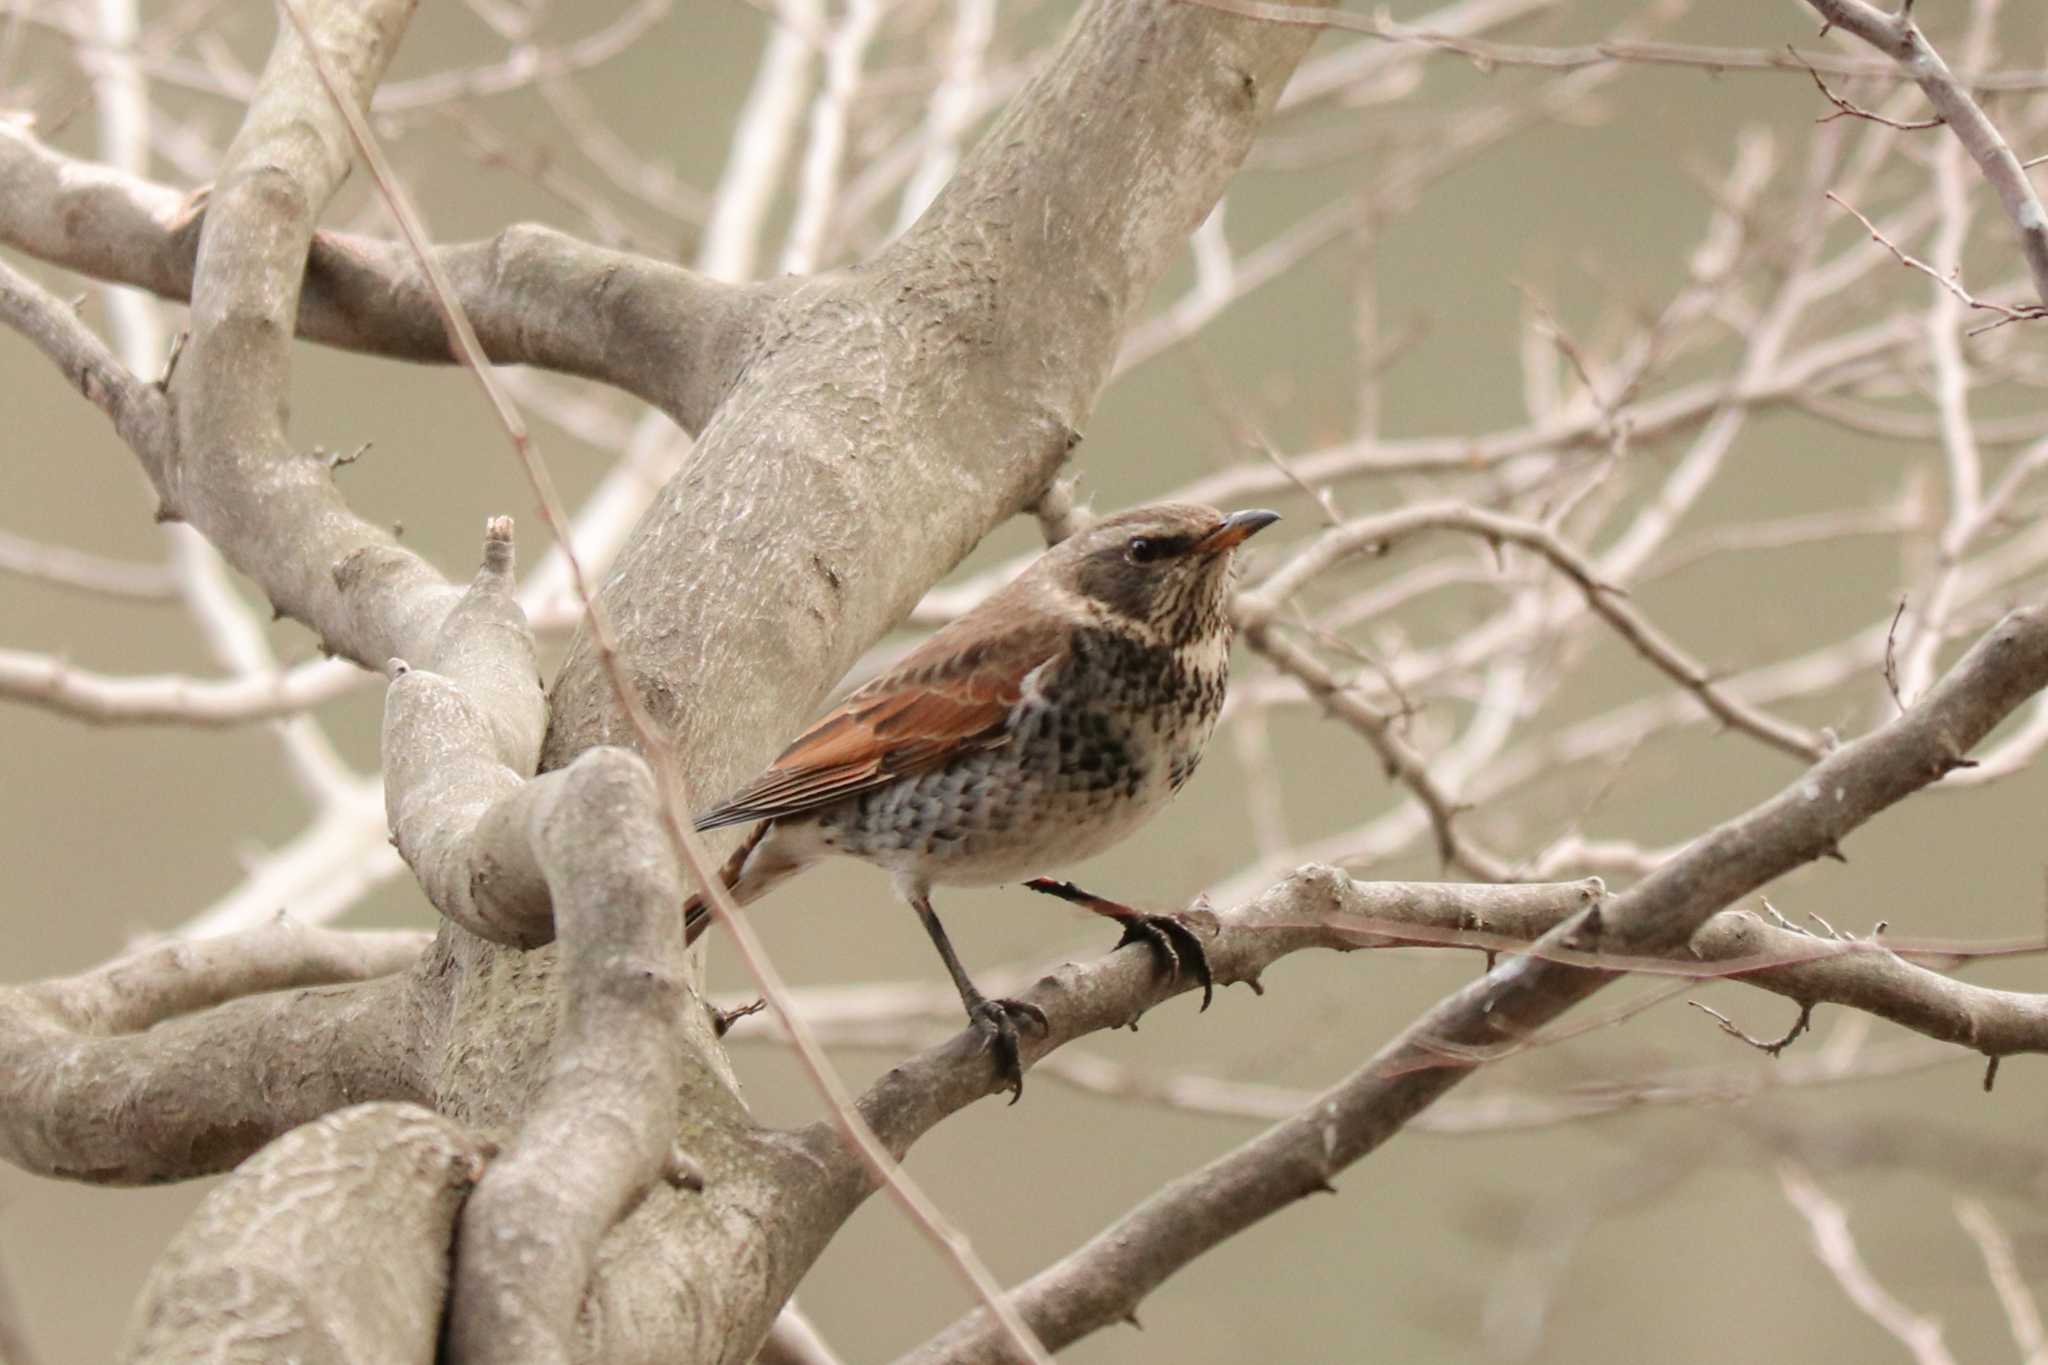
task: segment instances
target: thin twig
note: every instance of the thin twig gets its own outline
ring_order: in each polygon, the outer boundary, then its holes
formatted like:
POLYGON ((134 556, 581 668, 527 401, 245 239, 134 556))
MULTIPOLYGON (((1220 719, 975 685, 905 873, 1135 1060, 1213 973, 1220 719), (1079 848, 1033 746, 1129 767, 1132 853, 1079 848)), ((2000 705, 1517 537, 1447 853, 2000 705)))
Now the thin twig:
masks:
POLYGON ((1893 1297, 1874 1277, 1862 1257, 1849 1228, 1847 1214, 1840 1204, 1827 1195, 1801 1165, 1785 1160, 1778 1165, 1779 1183, 1788 1201, 1807 1224, 1815 1254, 1856 1307, 1909 1351, 1917 1365, 1956 1365, 1944 1343, 1939 1321, 1916 1313, 1893 1297))
POLYGON ((1970 1198, 1957 1198, 1954 1207, 1958 1221, 1977 1244, 1986 1266, 1986 1274, 1997 1294, 2024 1365, 2048 1365, 2048 1339, 2033 1292, 2019 1266, 2011 1240, 1983 1202, 1970 1198))
MULTIPOLYGON (((1808 63, 1773 49, 1725 47, 1650 41, 1610 40, 1570 46, 1547 46, 1493 42, 1402 25, 1389 18, 1303 6, 1257 3, 1252 0, 1181 0, 1186 3, 1263 22, 1355 32, 1390 43, 1413 45, 1466 57, 1483 70, 1513 65, 1565 71, 1610 64, 1692 67, 1712 74, 1733 71, 1801 71, 1808 63)), ((1965 73, 1966 84, 1982 90, 2037 90, 2048 86, 2048 72, 2026 68, 2012 71, 1965 73)), ((1890 63, 1821 56, 1812 64, 1831 75, 1902 80, 1910 77, 1890 63)))
POLYGON ((1311 580, 1349 555, 1429 529, 1457 530, 1493 542, 1514 543, 1541 555, 1577 586, 1588 606, 1649 662, 1690 691, 1710 713, 1731 727, 1795 757, 1812 761, 1825 753, 1825 745, 1811 732, 1768 714, 1724 691, 1702 666, 1624 599, 1617 588, 1600 580, 1594 565, 1547 528, 1528 521, 1458 504, 1428 504, 1357 521, 1322 536, 1238 602, 1239 617, 1249 625, 1261 624, 1311 580))
POLYGON ((1838 95, 1828 86, 1820 73, 1788 43, 1787 49, 1812 78, 1821 95, 1834 105, 1837 112, 1819 117, 1816 122, 1828 122, 1838 118, 1851 117, 1866 120, 1901 131, 1923 130, 1941 126, 1946 121, 1939 116, 1928 119, 1913 121, 1900 121, 1866 110, 1838 95))
POLYGON ((1969 82, 1957 76, 1919 29, 1907 3, 1896 15, 1881 10, 1863 0, 1807 0, 1829 25, 1845 29, 1893 59, 1899 71, 1914 80, 1997 194, 2003 208, 2018 237, 2021 255, 2033 280, 2039 308, 2030 316, 2041 316, 2048 307, 2048 214, 2014 152, 1972 94, 1969 82))
POLYGON ((1786 1034, 1775 1040, 1764 1040, 1754 1037, 1734 1024, 1725 1014, 1697 1000, 1687 1000, 1689 1005, 1706 1013, 1715 1019, 1723 1032, 1776 1059, 1795 1041, 1810 1029, 1814 1005, 1810 1002, 1802 1002, 1796 1019, 1786 1034))
POLYGON ((1903 714, 1907 708, 1899 684, 1895 649, 1897 630, 1907 605, 1907 596, 1902 594, 1886 633, 1883 672, 1884 681, 1899 713, 1903 714))

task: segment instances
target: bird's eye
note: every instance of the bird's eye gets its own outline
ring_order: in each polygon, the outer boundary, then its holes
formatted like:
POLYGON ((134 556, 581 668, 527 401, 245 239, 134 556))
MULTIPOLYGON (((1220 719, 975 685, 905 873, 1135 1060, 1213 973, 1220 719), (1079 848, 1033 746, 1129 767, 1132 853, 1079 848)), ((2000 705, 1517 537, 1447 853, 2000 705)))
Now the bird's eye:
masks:
POLYGON ((1155 561, 1164 556, 1168 547, 1164 541, 1145 537, 1134 537, 1129 542, 1127 548, 1128 558, 1135 563, 1146 563, 1155 561))

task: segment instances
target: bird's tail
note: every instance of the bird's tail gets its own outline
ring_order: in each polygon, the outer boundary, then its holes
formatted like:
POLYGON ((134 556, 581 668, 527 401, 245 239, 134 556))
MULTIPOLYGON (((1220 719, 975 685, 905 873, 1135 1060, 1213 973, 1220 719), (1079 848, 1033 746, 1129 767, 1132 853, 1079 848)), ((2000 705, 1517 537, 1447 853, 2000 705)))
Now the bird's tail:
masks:
MULTIPOLYGON (((761 821, 747 836, 719 870, 718 875, 723 886, 729 890, 736 886, 747 859, 764 837, 771 826, 772 821, 761 821)), ((684 921, 686 945, 693 944, 712 923, 712 911, 703 892, 691 895, 684 905, 684 921)))

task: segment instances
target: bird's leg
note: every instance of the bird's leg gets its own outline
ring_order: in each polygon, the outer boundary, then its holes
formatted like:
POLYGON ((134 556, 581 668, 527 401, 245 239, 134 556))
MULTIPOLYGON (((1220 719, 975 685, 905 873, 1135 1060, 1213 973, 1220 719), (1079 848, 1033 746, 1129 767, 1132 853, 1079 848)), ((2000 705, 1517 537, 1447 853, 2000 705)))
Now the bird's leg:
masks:
POLYGON ((1178 980, 1184 971, 1201 983, 1203 994, 1201 1009, 1206 1010, 1213 999, 1213 976, 1205 948, 1186 918, 1172 914, 1149 914, 1083 890, 1068 882, 1042 877, 1025 881, 1025 887, 1076 904, 1120 923, 1125 930, 1117 948, 1140 942, 1152 948, 1169 983, 1178 980))
POLYGON ((943 960, 959 992, 972 1026, 982 1032, 985 1046, 993 1048, 1000 1079, 1011 1092, 1013 1105, 1021 1097, 1022 1077, 1018 1024, 1023 1021, 1043 1037, 1049 1027, 1044 1011, 1028 1003, 1007 999, 989 1000, 970 980, 933 908, 927 893, 919 892, 908 896, 943 960))

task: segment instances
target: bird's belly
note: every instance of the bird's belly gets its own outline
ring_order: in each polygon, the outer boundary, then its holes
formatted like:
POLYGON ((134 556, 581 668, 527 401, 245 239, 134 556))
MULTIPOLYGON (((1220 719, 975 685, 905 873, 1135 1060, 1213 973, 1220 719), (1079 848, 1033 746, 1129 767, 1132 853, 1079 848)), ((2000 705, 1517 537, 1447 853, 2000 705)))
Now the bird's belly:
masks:
POLYGON ((938 885, 984 885, 1019 879, 1093 856, 1120 842, 1166 804, 1195 768, 1215 714, 1190 713, 1178 724, 1162 724, 1158 711, 1133 716, 1107 710, 1072 713, 1048 706, 1046 714, 1020 726, 1005 744, 868 793, 818 814, 818 836, 834 849, 938 885))

